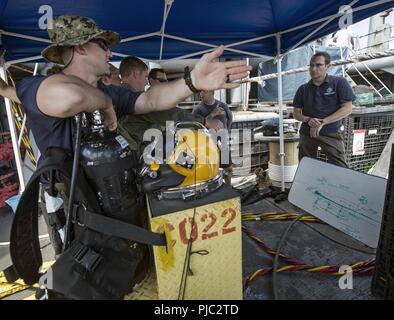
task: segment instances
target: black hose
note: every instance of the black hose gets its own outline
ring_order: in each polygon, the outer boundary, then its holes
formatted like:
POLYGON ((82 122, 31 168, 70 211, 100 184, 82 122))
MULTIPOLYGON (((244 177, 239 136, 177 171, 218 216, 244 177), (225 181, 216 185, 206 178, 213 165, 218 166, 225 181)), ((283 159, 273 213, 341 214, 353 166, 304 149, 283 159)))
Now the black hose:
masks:
POLYGON ((79 166, 80 145, 81 143, 81 130, 82 118, 81 113, 75 116, 76 126, 76 138, 74 151, 73 164, 70 191, 68 207, 68 213, 66 219, 66 226, 63 247, 63 253, 67 249, 70 243, 70 237, 72 222, 73 206, 75 195, 75 189, 79 166))
POLYGON ((278 292, 277 287, 277 274, 279 259, 279 257, 281 253, 283 244, 284 244, 285 240, 293 226, 300 220, 304 217, 308 215, 309 214, 301 214, 290 224, 282 234, 277 248, 275 253, 273 265, 272 276, 272 280, 273 290, 274 300, 279 300, 278 292))

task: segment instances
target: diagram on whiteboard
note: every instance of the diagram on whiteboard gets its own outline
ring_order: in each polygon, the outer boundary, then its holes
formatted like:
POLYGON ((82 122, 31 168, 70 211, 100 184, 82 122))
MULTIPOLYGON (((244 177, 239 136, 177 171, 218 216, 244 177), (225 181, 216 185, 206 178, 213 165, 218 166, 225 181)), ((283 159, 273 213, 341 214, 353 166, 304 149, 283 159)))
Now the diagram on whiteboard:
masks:
POLYGON ((348 169, 339 167, 309 158, 304 158, 299 165, 292 187, 289 194, 289 201, 299 207, 352 237, 360 241, 373 248, 377 247, 383 210, 386 185, 386 179, 365 174, 348 169))

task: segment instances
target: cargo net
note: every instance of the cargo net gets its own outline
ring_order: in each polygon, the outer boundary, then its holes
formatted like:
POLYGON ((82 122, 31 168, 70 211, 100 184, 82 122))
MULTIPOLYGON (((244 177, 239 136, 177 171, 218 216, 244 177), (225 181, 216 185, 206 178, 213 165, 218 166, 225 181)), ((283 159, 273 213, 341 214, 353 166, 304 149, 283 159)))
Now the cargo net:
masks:
POLYGON ((390 165, 386 191, 385 203, 384 208, 381 227, 379 242, 376 257, 376 263, 375 270, 372 282, 372 293, 376 296, 385 299, 394 300, 394 150, 394 145, 392 148, 390 165))
MULTIPOLYGON (((345 159, 350 169, 366 173, 371 169, 378 160, 386 145, 394 126, 394 113, 379 113, 375 114, 370 114, 351 116, 343 120, 344 129, 343 136, 345 148, 345 159), (355 152, 353 144, 355 140, 355 130, 365 130, 365 135, 363 141, 364 147, 362 152, 355 152)), ((317 156, 318 160, 327 161, 326 155, 319 149, 317 156)))

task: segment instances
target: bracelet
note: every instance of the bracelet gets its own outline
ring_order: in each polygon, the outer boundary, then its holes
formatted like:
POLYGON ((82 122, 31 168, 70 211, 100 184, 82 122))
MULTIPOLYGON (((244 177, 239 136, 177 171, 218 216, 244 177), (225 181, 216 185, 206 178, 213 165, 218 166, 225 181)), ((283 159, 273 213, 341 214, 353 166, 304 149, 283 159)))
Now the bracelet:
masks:
POLYGON ((192 82, 191 75, 190 71, 188 66, 186 66, 184 70, 184 79, 186 84, 193 93, 199 93, 202 91, 197 89, 196 89, 192 82))

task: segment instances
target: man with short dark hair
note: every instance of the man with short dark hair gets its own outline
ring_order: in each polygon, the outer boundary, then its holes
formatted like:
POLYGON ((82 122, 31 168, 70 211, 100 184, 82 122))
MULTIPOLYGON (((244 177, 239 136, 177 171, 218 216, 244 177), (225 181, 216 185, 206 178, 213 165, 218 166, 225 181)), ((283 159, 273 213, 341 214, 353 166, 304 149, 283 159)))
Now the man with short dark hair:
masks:
POLYGON ((293 113, 294 118, 302 122, 300 130, 299 151, 299 161, 305 156, 313 158, 317 158, 317 150, 319 146, 327 157, 329 162, 338 166, 347 167, 343 140, 340 132, 341 124, 341 120, 351 114, 352 110, 352 102, 356 97, 346 78, 328 75, 327 72, 330 66, 331 58, 327 52, 318 52, 310 59, 310 70, 311 80, 307 83, 299 87, 294 98, 293 103, 294 110, 293 113))
POLYGON ((154 68, 150 70, 148 77, 148 81, 151 87, 152 86, 165 82, 167 82, 168 81, 167 76, 164 70, 159 68, 154 68))
POLYGON ((136 57, 132 56, 124 57, 121 63, 119 69, 123 86, 135 92, 143 92, 147 84, 148 70, 148 66, 140 59, 136 57))

